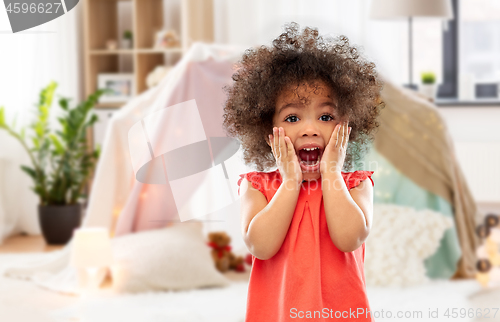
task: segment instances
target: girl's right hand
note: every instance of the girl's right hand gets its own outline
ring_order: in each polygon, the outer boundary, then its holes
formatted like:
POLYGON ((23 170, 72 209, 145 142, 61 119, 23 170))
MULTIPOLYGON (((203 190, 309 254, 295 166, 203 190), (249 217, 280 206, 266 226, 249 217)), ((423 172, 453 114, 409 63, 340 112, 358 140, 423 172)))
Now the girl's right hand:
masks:
POLYGON ((283 127, 278 128, 274 127, 272 135, 269 135, 272 151, 276 161, 277 166, 283 181, 291 180, 293 182, 300 184, 302 183, 303 177, 302 171, 293 145, 289 137, 285 136, 283 127))

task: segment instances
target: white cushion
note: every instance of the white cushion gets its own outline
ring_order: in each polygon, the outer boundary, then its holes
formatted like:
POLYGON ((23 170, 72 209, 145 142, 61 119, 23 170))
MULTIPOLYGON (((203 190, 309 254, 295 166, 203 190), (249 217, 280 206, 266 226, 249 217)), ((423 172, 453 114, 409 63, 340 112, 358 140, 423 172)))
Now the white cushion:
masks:
POLYGON ((139 292, 173 290, 185 290, 205 287, 228 286, 230 281, 217 271, 210 253, 211 249, 206 243, 202 231, 201 223, 188 223, 175 224, 166 228, 135 233, 114 238, 112 244, 114 263, 111 269, 113 284, 113 289, 117 292, 129 292, 134 293, 139 292))
POLYGON ((428 282, 424 260, 436 252, 438 248, 446 230, 453 226, 453 220, 437 212, 428 209, 419 211, 413 208, 389 204, 379 204, 375 203, 372 228, 365 244, 365 275, 366 285, 375 286, 407 286, 421 284, 428 282))

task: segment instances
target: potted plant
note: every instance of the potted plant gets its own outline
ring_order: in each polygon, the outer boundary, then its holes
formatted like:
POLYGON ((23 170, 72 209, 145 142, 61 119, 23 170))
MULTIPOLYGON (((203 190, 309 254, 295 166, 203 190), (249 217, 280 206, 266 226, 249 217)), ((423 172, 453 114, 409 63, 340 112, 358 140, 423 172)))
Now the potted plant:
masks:
POLYGON ((430 98, 434 101, 436 96, 437 90, 436 77, 434 72, 428 71, 430 72, 423 72, 421 75, 421 79, 422 83, 420 89, 421 93, 426 96, 430 98))
POLYGON ((123 34, 122 44, 122 48, 127 49, 133 48, 132 47, 132 32, 129 30, 125 30, 123 34))
POLYGON ((32 189, 39 197, 38 214, 42 232, 45 240, 49 244, 65 244, 70 240, 74 229, 79 227, 81 219, 81 199, 86 198, 82 191, 89 179, 100 153, 100 147, 89 149, 87 142, 87 129, 93 125, 98 119, 91 111, 98 100, 105 90, 98 90, 84 101, 74 108, 69 108, 69 98, 59 98, 59 104, 63 113, 58 119, 61 129, 52 132, 49 125, 49 114, 57 84, 52 82, 40 92, 35 122, 18 132, 6 123, 4 107, 0 107, 0 129, 6 130, 9 134, 19 141, 28 154, 31 161, 31 166, 24 165, 20 168, 32 178, 34 185, 32 189))

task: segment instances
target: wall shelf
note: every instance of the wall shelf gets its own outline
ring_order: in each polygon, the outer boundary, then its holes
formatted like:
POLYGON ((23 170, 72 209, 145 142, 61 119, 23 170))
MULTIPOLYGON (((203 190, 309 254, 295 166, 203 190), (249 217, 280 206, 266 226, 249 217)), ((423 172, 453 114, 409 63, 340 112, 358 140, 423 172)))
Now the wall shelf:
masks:
POLYGON ((135 51, 138 53, 178 53, 182 53, 183 51, 181 47, 176 47, 178 48, 167 48, 163 49, 149 48, 144 48, 136 49, 135 51))
MULTIPOLYGON (((181 42, 179 47, 159 49, 154 48, 155 32, 165 29, 163 20, 164 4, 162 0, 88 0, 82 3, 84 7, 84 31, 85 97, 98 90, 98 73, 133 73, 137 95, 147 90, 146 79, 147 75, 158 65, 172 66, 180 59, 194 41, 213 42, 213 5, 212 0, 180 0, 180 6, 175 14, 179 17, 180 23, 179 30, 175 30, 181 42), (120 45, 121 37, 120 26, 128 25, 133 35, 133 47, 129 49, 118 48, 113 50, 106 49, 106 41, 114 38, 120 45), (131 70, 124 71, 120 69, 125 59, 131 70), (129 14, 119 13, 124 4, 128 7, 129 14)), ((102 105, 98 104, 97 109, 102 105)))
MULTIPOLYGON (((164 4, 162 0, 87 0, 82 2, 83 8, 84 40, 83 44, 84 58, 84 96, 87 97, 98 89, 98 74, 103 73, 122 73, 133 74, 137 95, 147 90, 146 79, 148 74, 158 65, 173 66, 189 48, 193 42, 198 41, 210 43, 214 41, 213 30, 213 0, 180 0, 180 5, 175 7, 177 12, 169 15, 178 18, 179 28, 173 28, 180 39, 180 47, 160 49, 153 48, 156 31, 172 28, 164 28, 165 23, 163 19, 164 9, 164 4), (118 48, 114 50, 106 50, 106 42, 112 38, 120 44, 124 27, 132 31, 132 48, 128 49, 118 48)), ((121 103, 99 103, 94 107, 101 112, 122 107, 126 102, 121 103)), ((89 148, 94 146, 94 129, 89 129, 87 133, 89 148)), ((86 194, 90 196, 91 179, 86 188, 86 194)), ((165 0, 165 4, 169 5, 169 1, 165 0)), ((100 128, 103 133, 104 129, 100 128)))
POLYGON ((130 49, 120 49, 114 50, 100 49, 93 49, 95 50, 91 50, 88 52, 92 55, 109 55, 128 54, 133 54, 134 52, 134 50, 130 49))

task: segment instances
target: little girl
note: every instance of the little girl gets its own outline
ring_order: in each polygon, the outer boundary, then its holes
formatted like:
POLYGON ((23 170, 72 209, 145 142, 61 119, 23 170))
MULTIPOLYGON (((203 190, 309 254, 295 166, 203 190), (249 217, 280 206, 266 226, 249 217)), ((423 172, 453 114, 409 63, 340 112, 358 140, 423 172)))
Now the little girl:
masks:
POLYGON ((374 64, 362 59, 346 37, 340 36, 337 41, 323 39, 316 29, 305 28, 301 33, 297 24, 291 23, 285 27, 285 32, 273 41, 273 46, 246 50, 233 79, 233 86, 225 88, 228 96, 224 110, 224 127, 229 135, 238 138, 243 148, 244 162, 255 165, 259 171, 242 174, 238 182, 241 199, 241 227, 244 241, 253 256, 247 299, 246 322, 281 321, 295 321, 302 318, 317 321, 340 319, 344 321, 373 321, 366 292, 364 273, 365 242, 372 224, 373 200, 373 171, 343 172, 343 168, 351 168, 354 161, 360 160, 378 125, 376 118, 384 105, 380 98, 382 83, 377 76, 374 64), (262 171, 277 166, 276 170, 269 172, 262 171))

